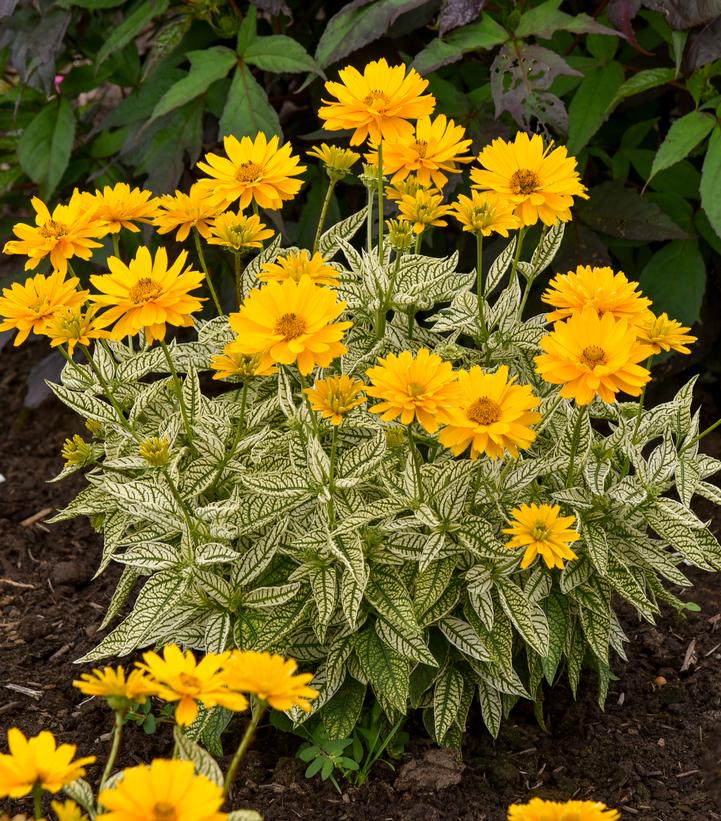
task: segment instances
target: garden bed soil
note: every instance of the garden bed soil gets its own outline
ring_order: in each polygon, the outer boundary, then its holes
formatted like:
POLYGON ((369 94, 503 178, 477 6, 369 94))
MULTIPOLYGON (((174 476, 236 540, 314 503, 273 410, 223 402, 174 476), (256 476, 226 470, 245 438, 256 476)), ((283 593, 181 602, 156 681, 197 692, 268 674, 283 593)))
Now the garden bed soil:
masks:
MULTIPOLYGON (((598 708, 593 677, 584 677, 577 702, 563 684, 547 695, 544 706, 549 732, 541 730, 528 707, 519 706, 495 742, 486 734, 478 714, 472 712, 461 764, 450 752, 435 750, 414 722, 408 728, 413 739, 395 769, 380 763, 366 786, 337 793, 331 784, 305 780, 302 767, 293 756, 300 740, 263 726, 240 775, 233 805, 257 808, 268 821, 349 821, 353 819, 391 821, 503 821, 507 804, 534 796, 601 800, 623 810, 623 818, 668 821, 721 819, 721 587, 717 576, 692 572, 696 586, 685 594, 702 608, 682 618, 667 612, 655 626, 640 622, 624 609, 624 627, 630 639, 627 664, 617 660, 605 712, 598 708)), ((86 699, 70 685, 81 670, 73 662, 98 642, 98 629, 117 576, 114 568, 94 580, 101 542, 84 519, 50 526, 42 521, 70 500, 83 484, 82 476, 53 485, 45 482, 61 468, 59 452, 64 437, 83 430, 81 421, 51 398, 33 410, 23 409, 26 373, 46 351, 39 342, 25 347, 1 352, 0 399, 4 429, 0 451, 0 470, 7 482, 0 484, 0 749, 5 749, 5 730, 16 725, 30 735, 49 728, 61 742, 77 743, 79 754, 105 756, 109 741, 110 715, 99 701, 86 699)), ((133 725, 128 730, 121 763, 127 765, 169 753, 169 727, 149 736, 133 725)), ((709 396, 702 397, 707 424, 716 412, 709 396)), ((707 508, 703 513, 714 517, 716 532, 721 531, 721 512, 707 508)), ((721 437, 707 441, 705 448, 720 454, 721 437)), ((97 764, 88 772, 91 779, 98 778, 97 764)), ((238 728, 227 739, 228 749, 234 742, 238 728)))

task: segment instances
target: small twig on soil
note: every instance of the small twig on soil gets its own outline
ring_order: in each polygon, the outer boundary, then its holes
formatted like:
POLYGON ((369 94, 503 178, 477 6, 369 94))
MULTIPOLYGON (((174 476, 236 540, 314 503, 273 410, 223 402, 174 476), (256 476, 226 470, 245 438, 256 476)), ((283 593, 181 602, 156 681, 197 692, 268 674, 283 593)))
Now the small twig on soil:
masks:
POLYGON ((18 582, 14 580, 4 577, 0 579, 0 583, 4 583, 10 586, 19 588, 24 589, 35 589, 34 585, 18 582))
POLYGON ((25 519, 20 522, 20 526, 28 528, 32 526, 53 512, 54 508, 50 507, 46 507, 37 512, 31 516, 25 519))
POLYGON ((43 695, 42 691, 34 690, 24 686, 11 683, 5 685, 4 684, 5 688, 10 690, 15 691, 28 696, 35 699, 40 699, 43 695))
POLYGON ((696 665, 698 659, 696 651, 696 640, 692 639, 686 651, 683 663, 680 669, 680 672, 685 672, 689 670, 691 666, 696 665))
POLYGON ((700 769, 695 769, 684 772, 676 774, 675 778, 684 778, 700 773, 700 769))

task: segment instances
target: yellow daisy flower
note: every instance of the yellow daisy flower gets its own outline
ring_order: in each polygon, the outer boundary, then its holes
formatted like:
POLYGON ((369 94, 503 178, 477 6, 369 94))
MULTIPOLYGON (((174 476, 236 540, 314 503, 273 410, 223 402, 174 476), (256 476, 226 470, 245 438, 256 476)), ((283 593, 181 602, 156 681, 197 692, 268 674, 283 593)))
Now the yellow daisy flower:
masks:
POLYGON ((604 402, 615 403, 617 392, 623 392, 637 397, 650 379, 650 371, 638 364, 649 357, 651 349, 637 341, 636 329, 624 320, 616 320, 610 312, 600 317, 591 306, 566 320, 555 324, 552 332, 541 338, 540 345, 544 353, 535 357, 536 370, 548 383, 561 385, 560 396, 569 399, 575 399, 578 404, 588 404, 598 395, 604 402))
POLYGON ((176 231, 175 239, 179 242, 183 242, 188 236, 192 228, 196 229, 202 237, 207 239, 211 233, 211 225, 224 209, 224 205, 220 204, 212 198, 209 193, 196 183, 190 189, 188 194, 178 191, 171 195, 165 195, 159 198, 158 209, 153 221, 159 234, 164 234, 176 231))
POLYGON ((304 391, 308 398, 313 409, 321 414, 322 418, 330 420, 333 425, 337 426, 341 424, 345 416, 354 408, 362 404, 365 400, 362 395, 365 385, 361 380, 342 375, 317 380, 311 389, 307 387, 304 391))
POLYGON ((399 203, 399 217, 413 224, 413 230, 416 235, 420 234, 429 226, 446 226, 448 222, 443 219, 451 210, 450 206, 442 204, 443 197, 440 193, 425 189, 420 189, 413 195, 404 195, 399 203))
POLYGON ((408 122, 431 114, 435 105, 434 96, 424 93, 429 83, 413 69, 407 70, 405 65, 389 66, 385 58, 366 64, 362 74, 350 65, 339 72, 340 82, 326 82, 325 88, 329 95, 336 99, 324 100, 318 115, 330 131, 353 129, 350 145, 361 145, 368 137, 374 145, 382 139, 412 139, 413 126, 408 122))
POLYGON ((528 804, 520 805, 516 804, 509 807, 508 812, 508 821, 619 821, 621 816, 617 810, 609 809, 606 805, 599 802, 583 801, 575 801, 559 802, 549 801, 535 797, 528 804))
POLYGON ((65 802, 51 801, 51 807, 57 817, 57 821, 88 821, 88 817, 83 812, 79 806, 73 800, 66 800, 65 802))
POLYGON ((491 190, 509 199, 515 205, 515 212, 524 226, 533 225, 540 219, 545 225, 554 225, 558 220, 567 221, 571 219, 570 209, 573 203, 573 196, 588 198, 585 187, 581 184, 576 168, 576 159, 567 155, 566 147, 544 147, 542 137, 536 134, 531 137, 524 133, 518 133, 512 143, 499 138, 483 149, 477 158, 482 168, 471 170, 471 178, 475 186, 482 190, 491 190))
POLYGON ((229 322, 237 336, 232 348, 235 353, 255 354, 267 352, 274 363, 289 365, 296 363, 301 374, 308 375, 315 366, 328 367, 334 359, 346 353, 346 348, 341 342, 344 332, 353 325, 350 321, 334 322, 346 307, 346 303, 338 300, 335 292, 328 288, 316 285, 307 277, 302 277, 299 282, 289 279, 279 282, 272 282, 262 288, 251 291, 238 312, 230 315, 229 322))
POLYGON ((109 233, 118 233, 122 227, 132 232, 140 231, 135 222, 147 223, 152 221, 158 211, 159 200, 149 191, 136 188, 132 188, 126 183, 121 182, 112 187, 106 185, 102 191, 95 192, 95 199, 97 203, 97 217, 105 222, 109 233))
POLYGON ((18 728, 10 728, 7 733, 9 754, 0 754, 0 797, 20 798, 30 794, 37 787, 55 794, 64 786, 85 775, 85 765, 95 762, 95 756, 85 757, 73 760, 77 746, 68 744, 57 745, 53 734, 47 731, 42 731, 36 736, 27 739, 18 728))
POLYGON ((229 380, 233 381, 247 379, 254 377, 269 376, 275 374, 278 370, 268 353, 260 353, 252 355, 234 352, 234 342, 225 345, 223 354, 213 356, 211 360, 211 369, 217 372, 211 377, 215 380, 229 380))
POLYGON ((521 568, 527 569, 539 554, 549 569, 555 567, 562 569, 566 560, 576 559, 577 555, 571 549, 569 545, 581 538, 579 533, 572 527, 576 521, 575 516, 560 516, 560 506, 547 504, 539 505, 534 503, 522 505, 512 510, 509 526, 502 531, 512 537, 505 545, 509 549, 525 548, 525 552, 521 564, 521 568))
POLYGON ((496 195, 492 192, 481 192, 477 190, 473 190, 470 197, 463 195, 459 195, 458 200, 452 204, 450 213, 461 224, 463 231, 479 235, 488 236, 492 233, 497 233, 505 237, 509 236, 508 232, 519 228, 521 223, 514 213, 514 207, 507 199, 496 195))
POLYGON ((225 667, 224 679, 230 689, 255 695, 259 699, 266 702, 273 708, 284 711, 297 707, 308 713, 311 709, 309 701, 317 697, 320 693, 306 685, 313 679, 313 673, 297 673, 297 663, 280 655, 264 652, 235 650, 231 652, 225 667))
POLYGON ((89 346, 91 340, 108 337, 109 333, 103 329, 107 323, 104 317, 96 317, 98 306, 90 305, 85 312, 79 307, 66 307, 61 309, 49 319, 43 331, 44 336, 49 337, 51 347, 66 345, 71 356, 74 352, 76 345, 89 346))
POLYGON ((326 259, 319 253, 310 254, 307 250, 301 250, 279 255, 275 261, 264 264, 258 276, 259 280, 265 282, 276 281, 281 282, 287 279, 292 279, 297 282, 304 276, 309 277, 316 285, 338 286, 339 272, 327 263, 326 259))
POLYGON ((392 249, 400 253, 404 253, 408 251, 414 243, 415 237, 412 225, 407 221, 400 219, 388 219, 385 224, 389 243, 392 249))
POLYGON ((472 461, 483 453, 494 459, 502 457, 506 451, 516 458, 519 450, 528 448, 537 436, 530 426, 541 419, 541 414, 534 410, 540 403, 539 398, 534 395, 530 386, 514 384, 515 378, 509 378, 508 367, 503 365, 493 374, 486 373, 478 366, 474 366, 468 371, 462 371, 457 374, 459 392, 458 401, 449 408, 447 426, 440 432, 439 441, 456 455, 461 455, 470 445, 472 461))
POLYGON ((222 788, 202 774, 196 774, 192 761, 155 759, 150 765, 140 765, 124 770, 122 778, 114 787, 100 791, 98 802, 106 811, 97 816, 97 821, 226 821, 228 815, 220 811, 224 798, 222 788))
POLYGON ((636 324, 636 330, 639 342, 649 346, 654 355, 663 351, 667 352, 673 350, 683 354, 689 354, 690 350, 687 346, 697 341, 696 337, 687 333, 690 329, 676 320, 669 319, 668 315, 664 312, 658 316, 654 315, 652 311, 648 311, 639 318, 636 324))
POLYGON ((115 322, 109 337, 118 339, 144 331, 149 343, 157 339, 165 339, 166 323, 175 326, 189 326, 193 324, 192 314, 201 308, 202 298, 190 295, 190 291, 199 287, 203 279, 203 274, 185 266, 188 252, 182 251, 175 262, 168 268, 167 251, 159 247, 153 260, 148 247, 142 246, 128 266, 116 257, 108 257, 109 274, 91 276, 91 283, 100 293, 90 295, 90 300, 108 309, 100 316, 107 324, 115 322))
POLYGON ((107 234, 107 225, 97 217, 97 203, 93 195, 75 189, 67 205, 59 204, 51 213, 39 197, 33 197, 32 204, 36 214, 34 226, 18 222, 13 228, 13 233, 20 239, 8 241, 3 249, 5 254, 20 254, 29 256, 24 269, 34 269, 47 255, 54 270, 66 274, 69 260, 76 256, 85 260, 91 259, 93 250, 102 246, 95 240, 107 234))
POLYGON ((155 694, 155 685, 139 670, 133 670, 127 677, 122 665, 115 668, 109 666, 102 669, 95 669, 90 673, 83 673, 79 679, 71 682, 82 694, 106 698, 113 707, 114 702, 132 701, 141 704, 145 703, 147 696, 155 694))
POLYGON ((262 208, 280 210, 284 201, 293 199, 301 188, 302 181, 292 179, 307 169, 299 164, 298 156, 292 154, 290 143, 279 146, 279 137, 273 136, 269 141, 263 132, 259 132, 253 140, 247 136, 239 140, 231 135, 224 138, 225 156, 209 153, 197 166, 209 176, 200 180, 197 185, 227 206, 235 200, 239 200, 239 209, 245 209, 253 200, 262 208))
POLYGON ((408 195, 413 196, 420 190, 426 190, 431 187, 421 183, 418 179, 415 174, 410 174, 403 179, 388 187, 386 191, 387 198, 390 200, 402 200, 404 196, 408 195))
POLYGON ((457 376, 451 364, 422 347, 414 358, 410 351, 404 351, 397 355, 392 353, 384 358, 379 358, 377 365, 368 369, 366 373, 371 381, 371 386, 366 388, 367 395, 383 400, 370 408, 371 412, 379 414, 384 421, 392 421, 399 417, 402 424, 409 425, 416 419, 428 433, 434 433, 441 424, 448 422, 450 408, 457 402, 458 396, 457 376))
POLYGON ((138 455, 151 465, 155 467, 160 467, 168 463, 169 457, 169 442, 167 438, 154 436, 156 437, 149 437, 139 443, 138 450, 138 455))
POLYGON ((565 319, 589 306, 593 307, 599 315, 610 313, 617 319, 625 319, 634 324, 646 314, 651 301, 640 292, 638 283, 628 280, 623 272, 615 272, 609 267, 596 267, 579 265, 576 270, 563 274, 558 274, 550 281, 549 286, 542 296, 543 301, 555 309, 547 315, 547 321, 552 322, 565 319))
MULTIPOLYGON (((419 119, 415 127, 415 133, 412 137, 399 140, 389 140, 383 144, 383 160, 384 174, 392 175, 392 184, 400 182, 413 172, 420 184, 427 186, 433 185, 440 189, 449 181, 446 173, 453 174, 460 173, 459 163, 472 163, 473 157, 467 153, 473 141, 465 138, 466 130, 441 114, 432 119, 427 115, 419 119)), ((365 155, 366 162, 378 165, 378 150, 373 150, 365 155)))
POLYGON ((220 245, 236 253, 243 252, 253 248, 261 248, 264 240, 271 238, 275 234, 255 215, 247 216, 241 213, 225 212, 213 220, 207 240, 208 244, 215 245, 220 245))
POLYGON ((218 655, 209 653, 198 662, 190 649, 184 654, 176 644, 164 647, 162 656, 152 652, 146 652, 143 656, 143 662, 137 664, 139 669, 149 674, 154 682, 156 695, 168 702, 178 702, 175 713, 175 719, 178 724, 187 725, 194 721, 198 713, 198 704, 203 703, 207 708, 219 705, 234 711, 246 710, 247 701, 241 694, 230 692, 224 682, 222 671, 227 658, 227 654, 218 655))
POLYGON ((360 154, 348 149, 341 148, 323 143, 307 152, 307 155, 315 158, 321 161, 325 167, 327 174, 332 181, 338 181, 342 179, 350 173, 351 168, 360 158, 360 154))
POLYGON ((79 280, 76 276, 65 280, 65 273, 57 269, 49 276, 37 274, 29 278, 23 283, 13 282, 10 287, 4 288, 0 300, 0 331, 14 329, 18 331, 14 341, 15 347, 23 343, 31 332, 43 334, 48 323, 55 315, 67 308, 76 310, 85 303, 89 292, 84 290, 77 291, 79 280))

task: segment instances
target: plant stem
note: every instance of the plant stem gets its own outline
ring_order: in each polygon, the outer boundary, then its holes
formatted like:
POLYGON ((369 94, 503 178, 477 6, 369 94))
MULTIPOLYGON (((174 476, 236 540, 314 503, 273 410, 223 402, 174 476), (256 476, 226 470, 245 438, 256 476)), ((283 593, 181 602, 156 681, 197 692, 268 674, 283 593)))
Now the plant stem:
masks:
POLYGON ((109 400, 118 417, 122 426, 133 433, 127 420, 109 385, 98 368, 93 359, 92 355, 87 346, 79 344, 79 346, 83 352, 88 364, 109 400))
POLYGON ((571 447, 571 451, 565 486, 570 488, 574 475, 574 462, 579 443, 581 427, 586 417, 587 411, 585 407, 578 407, 578 416, 572 434, 571 447))
POLYGON ((265 703, 261 702, 252 716, 249 724, 234 755, 226 775, 224 783, 224 796, 227 798, 236 775, 239 766, 253 739, 255 732, 266 709, 265 703))
POLYGON ((423 491, 422 477, 420 467, 420 455, 412 433, 412 424, 410 424, 406 427, 407 431, 410 451, 409 456, 413 461, 414 468, 418 487, 419 498, 419 502, 422 501, 423 491))
POLYGON ((376 339, 382 339, 385 333, 387 317, 387 313, 391 306, 395 289, 395 285, 400 266, 401 254, 397 253, 395 259, 395 264, 390 279, 387 291, 383 298, 376 317, 375 330, 376 339))
POLYGON ((367 219, 366 223, 367 235, 367 251, 370 256, 372 248, 372 235, 373 213, 374 200, 375 198, 373 188, 368 185, 368 196, 367 219))
POLYGON ((478 314, 479 322, 482 334, 484 340, 488 338, 488 333, 485 320, 484 301, 484 293, 482 263, 483 259, 483 236, 479 231, 476 235, 476 277, 477 299, 478 314))
POLYGON ((414 252, 415 255, 419 255, 421 248, 424 233, 423 231, 417 235, 415 243, 414 252))
POLYGON ((310 417, 313 433, 318 437, 318 425, 315 413, 311 406, 310 400, 305 391, 308 386, 307 385, 304 375, 299 371, 299 379, 301 387, 301 394, 306 404, 310 417))
POLYGON ((515 252, 509 279, 509 285, 513 284, 515 280, 517 269, 521 254, 523 242, 527 231, 527 227, 523 227, 519 228, 518 232, 515 252))
POLYGON ((208 491, 208 495, 212 495, 221 476, 223 471, 233 456, 242 434, 246 407, 249 379, 244 380, 241 395, 241 407, 239 417, 238 424, 234 433, 233 439, 230 447, 221 461, 208 491))
POLYGON ((384 258, 383 253, 384 225, 384 188, 383 165, 383 142, 381 137, 378 147, 378 187, 379 221, 378 244, 378 257, 381 264, 384 258))
MULTIPOLYGON (((635 443, 635 439, 638 433, 644 408, 644 407, 647 384, 643 388, 639 400, 639 405, 631 441, 632 445, 635 443)), ((646 369, 650 371, 654 355, 652 354, 647 360, 644 366, 646 369)))
POLYGON ((120 258, 119 239, 119 233, 112 233, 111 236, 112 243, 114 255, 115 257, 120 258))
POLYGON ((43 791, 42 787, 37 783, 33 788, 32 794, 33 798, 34 812, 34 819, 42 819, 42 797, 43 791))
POLYGON ((334 495, 334 488, 335 470, 337 451, 337 442, 338 426, 333 424, 332 429, 331 450, 330 454, 329 477, 328 481, 330 498, 328 504, 329 521, 331 530, 335 527, 335 511, 333 493, 334 495))
POLYGON ((242 304, 243 298, 242 275, 242 260, 240 252, 234 252, 234 270, 236 293, 236 299, 239 306, 242 304))
POLYGON ((123 712, 119 710, 115 710, 115 723, 114 727, 111 747, 104 770, 99 783, 98 792, 102 791, 105 783, 111 774, 120 746, 124 717, 123 712))
POLYGON ((207 265, 202 248, 199 231, 194 226, 193 232, 195 247, 202 270, 212 298, 219 316, 223 316, 223 313, 218 296, 215 290, 207 265))
POLYGON ((178 399, 189 445, 193 448, 193 434, 181 383, 179 377, 168 348, 164 340, 158 339, 173 379, 176 395, 178 399))
POLYGON ((719 419, 699 434, 687 444, 683 446, 683 447, 679 453, 679 455, 691 447, 692 447, 716 429, 721 425, 721 417, 719 419))
POLYGON ((313 253, 317 252, 320 240, 325 223, 332 196, 336 183, 337 182, 331 179, 328 186, 322 206, 313 245, 313 253))

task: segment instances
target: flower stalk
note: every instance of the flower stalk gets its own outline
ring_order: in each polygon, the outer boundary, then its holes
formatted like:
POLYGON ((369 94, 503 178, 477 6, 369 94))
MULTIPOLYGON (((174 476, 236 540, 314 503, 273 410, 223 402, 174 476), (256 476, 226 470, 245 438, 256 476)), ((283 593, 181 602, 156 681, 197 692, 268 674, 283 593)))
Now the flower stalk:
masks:
POLYGON ((227 798, 229 794, 236 776, 239 767, 245 755, 253 740, 256 731, 262 718, 266 712, 267 706, 264 702, 259 700, 256 704, 255 708, 252 712, 251 719, 234 755, 225 777, 224 782, 223 794, 227 798))
POLYGON ((193 235, 196 251, 200 265, 205 277, 206 282, 216 309, 218 316, 222 316, 223 312, 218 295, 214 287, 205 258, 199 233, 196 227, 193 227, 193 235))

